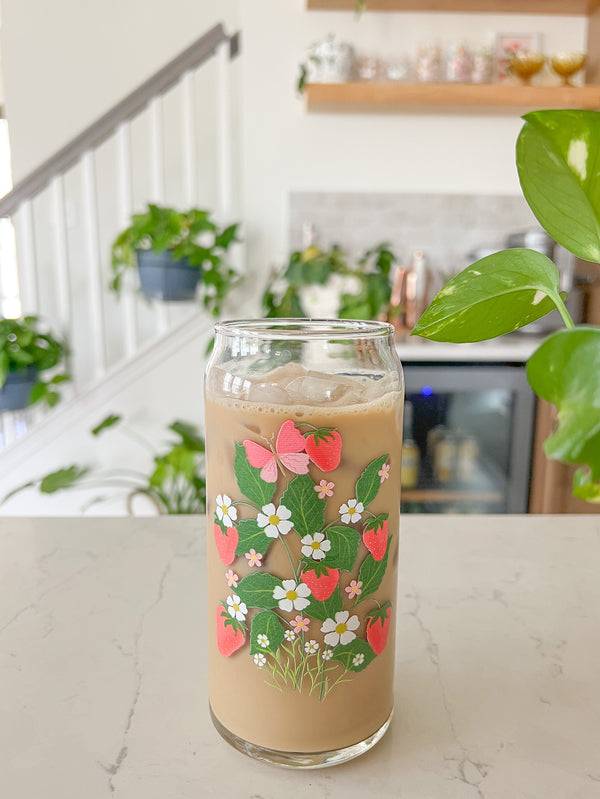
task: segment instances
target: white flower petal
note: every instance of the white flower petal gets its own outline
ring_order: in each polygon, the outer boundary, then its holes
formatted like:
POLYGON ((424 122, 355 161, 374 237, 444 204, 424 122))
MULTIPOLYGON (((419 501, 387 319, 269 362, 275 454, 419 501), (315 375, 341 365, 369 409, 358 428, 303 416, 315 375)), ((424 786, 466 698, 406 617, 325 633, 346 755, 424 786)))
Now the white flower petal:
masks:
POLYGON ((288 520, 291 516, 291 512, 288 508, 281 504, 277 509, 276 513, 279 518, 283 520, 288 520))
POLYGON ((305 545, 311 545, 313 542, 313 538, 314 537, 309 534, 307 534, 301 538, 301 543, 305 545))
MULTIPOLYGON (((301 581, 295 588, 298 595, 302 597, 306 597, 310 596, 311 592, 310 587, 301 581)), ((285 587, 285 581, 284 584, 285 587)))
POLYGON ((356 637, 355 633, 349 630, 347 630, 341 634, 340 638, 340 642, 343 646, 349 643, 356 637))
POLYGON ((321 544, 321 545, 320 549, 324 552, 328 552, 330 550, 331 546, 331 541, 327 540, 324 540, 321 544))
POLYGON ((329 633, 335 630, 336 623, 333 619, 329 618, 325 620, 320 629, 321 632, 325 633, 329 633))
POLYGON ((268 523, 269 525, 269 517, 261 513, 258 513, 257 518, 257 524, 261 527, 265 527, 268 523))
POLYGON ((287 612, 291 612, 292 611, 294 606, 293 605, 292 601, 286 598, 280 600, 278 604, 280 609, 287 612))
POLYGON ((311 546, 306 545, 301 547, 301 553, 306 557, 313 557, 313 556, 314 551, 311 546))
POLYGON ((302 610, 310 605, 310 600, 307 599, 301 596, 299 596, 293 603, 294 609, 301 611, 302 610))
POLYGON ((359 616, 354 615, 349 618, 346 623, 349 630, 355 630, 359 627, 360 623, 358 617, 359 616))
POLYGON ((245 615, 249 612, 245 603, 241 602, 240 604, 239 602, 239 611, 243 614, 245 615))
POLYGON ((319 561, 325 558, 325 553, 326 552, 321 549, 317 550, 312 550, 311 553, 313 559, 317 561, 319 561))
POLYGON ((324 534, 320 532, 316 532, 313 537, 314 541, 321 542, 325 539, 325 535, 324 534))
POLYGON ((341 637, 336 633, 334 632, 330 632, 324 636, 324 642, 328 645, 333 647, 337 645, 341 637))
POLYGON ((265 516, 268 517, 276 514, 276 509, 274 503, 270 503, 262 507, 262 511, 265 516))
POLYGON ((292 579, 288 580, 283 580, 282 583, 283 587, 286 592, 288 591, 295 590, 296 588, 296 582, 292 579))
POLYGON ((348 619, 349 615, 349 611, 345 610, 344 611, 340 611, 335 614, 335 620, 336 624, 342 623, 346 623, 348 619))
POLYGON ((344 503, 340 506, 339 511, 340 514, 347 514, 347 513, 349 509, 348 505, 344 503))
POLYGON ((230 506, 228 510, 228 514, 227 514, 231 520, 235 521, 237 518, 237 510, 234 506, 230 506))
POLYGON ((264 528, 264 532, 266 536, 274 539, 279 537, 279 531, 277 527, 269 524, 264 528))
POLYGON ((284 535, 288 534, 293 527, 293 523, 289 521, 284 520, 280 520, 278 527, 280 534, 284 535))
POLYGON ((364 510, 364 506, 362 502, 358 502, 355 504, 356 510, 360 513, 362 513, 364 510))

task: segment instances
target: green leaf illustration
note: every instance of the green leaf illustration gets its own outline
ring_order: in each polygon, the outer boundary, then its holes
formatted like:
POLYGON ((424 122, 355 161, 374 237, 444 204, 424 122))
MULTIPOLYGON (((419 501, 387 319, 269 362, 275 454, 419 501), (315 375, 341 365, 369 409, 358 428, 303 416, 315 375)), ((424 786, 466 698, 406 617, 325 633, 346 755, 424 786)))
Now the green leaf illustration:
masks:
POLYGON ((294 529, 302 536, 319 531, 323 526, 326 503, 324 499, 319 499, 314 489, 315 484, 309 475, 298 475, 288 485, 281 498, 281 503, 291 511, 291 519, 294 524, 294 529))
POLYGON ((360 596, 359 602, 363 601, 370 595, 377 590, 380 585, 386 570, 388 557, 390 548, 391 536, 388 539, 386 551, 384 556, 380 561, 376 561, 371 554, 366 557, 359 571, 358 580, 362 582, 362 592, 360 596))
POLYGON ((259 527, 256 519, 244 519, 239 522, 238 529, 239 540, 236 549, 236 556, 241 556, 253 549, 258 553, 265 554, 269 546, 273 539, 266 536, 263 529, 259 527))
MULTIPOLYGON (((284 640, 284 630, 281 621, 277 615, 269 609, 258 613, 252 620, 250 637, 251 647, 250 654, 270 652, 275 652, 284 640), (269 643, 263 646, 258 640, 258 635, 266 637, 269 643)), ((262 640, 263 645, 266 642, 262 640)))
POLYGON ((277 578, 267 573, 255 573, 247 576, 242 579, 237 587, 236 592, 242 601, 249 607, 265 609, 271 609, 277 606, 277 601, 273 597, 273 592, 276 587, 282 587, 282 582, 277 578))
POLYGON ((388 459, 390 455, 386 454, 372 461, 365 469, 356 483, 356 499, 360 502, 362 502, 365 507, 373 501, 377 494, 381 483, 381 479, 378 473, 381 469, 383 465, 388 459))
POLYGON ((320 621, 324 621, 329 618, 335 618, 335 614, 343 609, 343 602, 340 589, 337 587, 328 599, 323 601, 316 600, 311 596, 310 601, 310 605, 305 609, 304 614, 312 618, 318 619, 320 621))
POLYGON ((276 487, 276 483, 268 483, 260 477, 260 470, 254 467, 249 463, 244 446, 236 442, 235 446, 234 471, 239 488, 243 495, 252 502, 261 507, 269 503, 274 495, 276 487))
POLYGON ((356 637, 349 644, 345 645, 339 644, 334 648, 332 658, 341 663, 348 670, 355 672, 359 672, 366 668, 376 656, 367 642, 361 638, 356 637))
POLYGON ((351 526, 340 526, 328 527, 326 534, 331 546, 324 559, 324 564, 330 568, 334 568, 351 571, 357 556, 358 548, 360 541, 360 534, 351 526))
POLYGON ((556 430, 544 443, 544 450, 548 456, 568 463, 585 465, 589 469, 577 476, 575 487, 579 496, 586 494, 594 498, 594 484, 600 484, 600 328, 584 327, 570 330, 561 330, 548 337, 527 362, 527 377, 532 388, 539 396, 557 406, 559 424, 556 430), (583 480, 583 476, 588 471, 589 479, 583 480))

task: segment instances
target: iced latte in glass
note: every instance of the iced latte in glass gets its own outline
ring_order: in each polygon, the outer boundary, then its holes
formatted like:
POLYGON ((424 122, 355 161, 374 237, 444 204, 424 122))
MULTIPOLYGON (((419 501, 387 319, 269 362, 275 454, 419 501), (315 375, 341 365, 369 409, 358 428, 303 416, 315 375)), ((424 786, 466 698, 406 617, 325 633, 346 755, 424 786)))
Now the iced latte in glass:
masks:
POLYGON ((290 319, 231 322, 217 324, 215 345, 206 376, 206 435, 210 705, 213 722, 222 736, 237 748, 257 758, 285 765, 311 767, 336 764, 366 751, 384 734, 392 714, 403 392, 402 370, 394 350, 391 326, 376 322, 290 319))

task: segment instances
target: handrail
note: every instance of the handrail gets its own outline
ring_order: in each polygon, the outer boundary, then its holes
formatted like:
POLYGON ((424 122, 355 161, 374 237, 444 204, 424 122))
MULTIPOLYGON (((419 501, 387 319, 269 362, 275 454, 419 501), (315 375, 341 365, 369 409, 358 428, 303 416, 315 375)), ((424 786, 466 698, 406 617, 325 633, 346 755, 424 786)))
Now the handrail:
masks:
POLYGON ((220 44, 228 41, 230 45, 230 58, 236 57, 238 50, 238 33, 231 36, 227 35, 222 24, 217 24, 180 54, 143 83, 116 105, 34 170, 16 185, 10 192, 0 199, 0 219, 11 215, 22 202, 30 198, 47 186, 54 176, 65 171, 75 164, 84 153, 98 146, 111 136, 119 125, 135 116, 139 112, 157 95, 163 93, 174 85, 185 72, 199 66, 212 56, 220 44))

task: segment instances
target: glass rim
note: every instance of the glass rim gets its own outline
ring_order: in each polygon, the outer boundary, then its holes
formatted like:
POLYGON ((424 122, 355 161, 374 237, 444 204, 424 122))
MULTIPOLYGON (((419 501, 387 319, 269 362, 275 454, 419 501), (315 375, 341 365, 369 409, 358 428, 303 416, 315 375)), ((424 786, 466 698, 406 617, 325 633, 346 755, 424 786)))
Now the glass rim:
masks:
POLYGON ((369 338, 388 338, 394 334, 394 327, 391 323, 375 320, 363 320, 289 317, 287 318, 251 318, 220 321, 215 324, 214 333, 230 337, 247 337, 274 340, 282 340, 307 338, 313 340, 325 340, 329 339, 354 340, 369 338))

